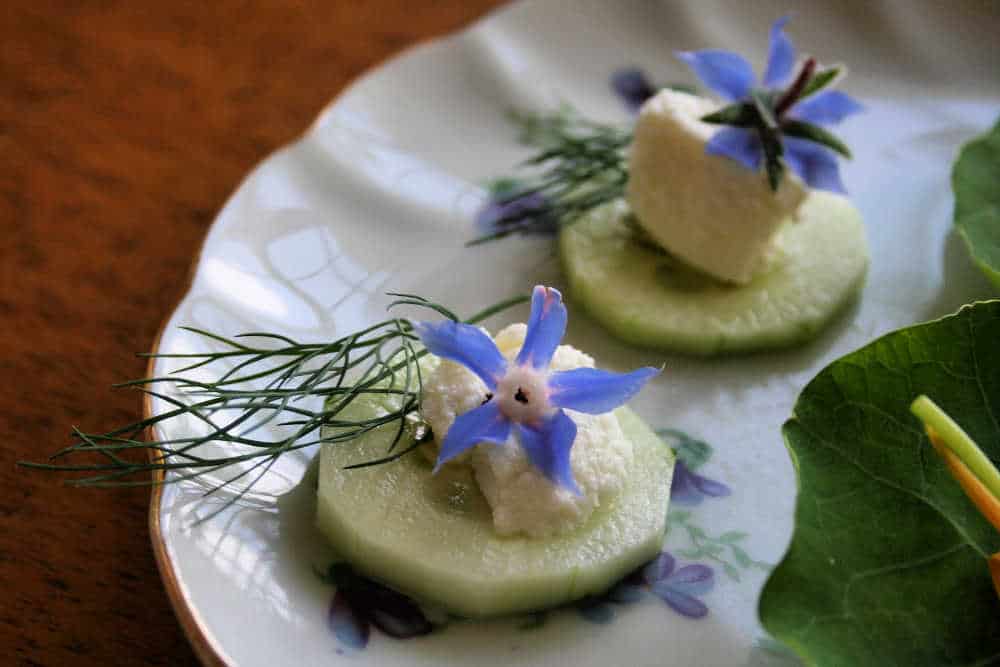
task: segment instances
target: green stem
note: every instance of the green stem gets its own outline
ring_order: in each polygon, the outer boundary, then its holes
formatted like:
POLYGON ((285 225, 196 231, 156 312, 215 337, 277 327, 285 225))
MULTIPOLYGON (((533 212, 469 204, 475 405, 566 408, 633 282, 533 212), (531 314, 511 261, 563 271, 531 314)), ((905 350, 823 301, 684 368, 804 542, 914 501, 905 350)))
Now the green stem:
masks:
POLYGON ((936 433, 940 439, 983 484, 996 498, 1000 500, 1000 472, 991 461, 962 428, 956 423, 936 404, 928 396, 920 395, 911 405, 911 412, 936 433))

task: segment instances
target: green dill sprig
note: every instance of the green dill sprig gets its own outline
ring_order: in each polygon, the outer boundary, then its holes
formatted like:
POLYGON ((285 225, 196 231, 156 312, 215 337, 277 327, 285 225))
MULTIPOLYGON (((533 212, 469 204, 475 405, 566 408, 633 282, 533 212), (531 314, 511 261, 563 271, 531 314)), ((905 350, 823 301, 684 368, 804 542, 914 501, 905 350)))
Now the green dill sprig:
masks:
MULTIPOLYGON (((166 375, 129 381, 115 386, 132 387, 168 406, 157 414, 105 433, 88 433, 73 427, 71 444, 50 457, 49 462, 19 462, 23 467, 57 472, 91 474, 66 481, 71 485, 98 487, 156 485, 198 478, 213 479, 206 497, 245 478, 247 482, 206 520, 245 496, 283 454, 324 443, 348 442, 384 425, 396 424, 395 435, 384 457, 350 467, 358 467, 387 463, 408 454, 426 440, 415 432, 415 443, 397 451, 404 434, 416 424, 422 383, 418 361, 425 353, 407 318, 390 318, 328 343, 301 343, 276 333, 252 332, 229 338, 199 329, 183 328, 219 346, 213 351, 190 353, 153 353, 140 356, 181 360, 184 366, 166 375), (393 399, 399 407, 375 418, 356 420, 344 417, 344 409, 363 395, 393 399), (190 417, 203 425, 202 433, 157 439, 156 428, 190 417), (134 450, 148 450, 148 460, 130 460, 124 456, 134 450), (97 455, 97 462, 72 463, 65 459, 85 455, 97 455), (212 476, 238 464, 247 464, 216 482, 212 476), (278 437, 261 437, 256 434, 267 425, 280 432, 278 437), (213 380, 199 379, 207 370, 213 372, 213 380), (222 445, 221 452, 207 445, 222 445)), ((387 307, 410 306, 434 311, 454 321, 460 320, 450 309, 416 295, 389 294, 398 298, 387 307)), ((474 324, 528 299, 522 296, 499 303, 465 320, 474 324)))
POLYGON ((524 178, 499 180, 492 189, 492 201, 487 211, 490 216, 484 223, 486 233, 468 244, 474 245, 502 238, 515 233, 555 231, 559 226, 571 224, 593 208, 623 196, 628 176, 625 150, 633 138, 630 130, 584 119, 566 106, 554 113, 512 113, 512 119, 519 127, 521 143, 534 147, 539 150, 520 165, 528 172, 524 178))

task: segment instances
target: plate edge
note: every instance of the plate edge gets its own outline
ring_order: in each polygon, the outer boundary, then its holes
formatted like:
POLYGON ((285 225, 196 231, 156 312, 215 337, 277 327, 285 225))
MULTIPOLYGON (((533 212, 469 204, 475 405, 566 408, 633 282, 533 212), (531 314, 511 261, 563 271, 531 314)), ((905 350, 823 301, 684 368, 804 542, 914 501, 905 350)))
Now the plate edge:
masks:
MULTIPOLYGON (((234 664, 224 653, 193 609, 181 587, 164 539, 160 517, 165 475, 163 471, 153 471, 148 523, 149 535, 156 565, 167 596, 179 624, 200 663, 208 667, 227 667, 234 664)), ((343 97, 375 71, 411 56, 424 49, 448 40, 509 11, 522 3, 515 2, 495 7, 458 27, 442 34, 420 39, 402 49, 368 66, 351 79, 315 114, 313 119, 297 138, 279 146, 258 162, 251 171, 277 153, 306 139, 312 132, 320 118, 343 97)), ((218 220, 218 212, 201 239, 195 256, 191 263, 184 291, 161 322, 150 349, 150 355, 157 353, 166 328, 181 304, 189 295, 200 265, 207 241, 218 220)), ((143 400, 142 419, 153 417, 152 397, 147 394, 143 400)), ((244 177, 217 211, 223 211, 230 200, 246 181, 244 177)), ((153 355, 146 366, 146 377, 152 377, 157 358, 153 355)), ((151 424, 143 433, 147 441, 155 439, 155 427, 151 424)))

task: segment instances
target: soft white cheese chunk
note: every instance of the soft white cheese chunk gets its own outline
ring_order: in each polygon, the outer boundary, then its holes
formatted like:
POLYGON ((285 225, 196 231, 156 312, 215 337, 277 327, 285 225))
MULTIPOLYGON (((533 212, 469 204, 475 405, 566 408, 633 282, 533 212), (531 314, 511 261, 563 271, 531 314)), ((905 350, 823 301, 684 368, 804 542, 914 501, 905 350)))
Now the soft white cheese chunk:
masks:
POLYGON ((764 266, 776 232, 794 213, 805 198, 806 192, 801 181, 787 171, 777 192, 772 192, 763 173, 751 171, 728 157, 706 154, 706 141, 722 127, 701 122, 699 118, 718 109, 718 104, 709 99, 671 90, 663 90, 643 105, 636 126, 630 155, 627 199, 640 224, 656 242, 689 264, 724 281, 745 285, 764 266))
MULTIPOLYGON (((609 502, 624 486, 633 458, 632 444, 625 436, 614 413, 592 415, 566 410, 579 429, 570 456, 574 477, 581 492, 580 497, 550 482, 529 461, 514 435, 503 445, 481 443, 454 461, 471 465, 477 482, 492 511, 495 530, 500 534, 507 535, 522 533, 532 537, 541 537, 571 530, 585 522, 601 503, 609 502)), ((481 380, 463 366, 453 362, 443 361, 424 379, 420 413, 433 429, 437 443, 442 440, 457 416, 482 404, 488 391, 481 380)), ((554 371, 594 366, 594 359, 569 345, 559 345, 549 368, 554 371)), ((514 323, 498 333, 494 340, 506 358, 512 362, 524 341, 526 325, 514 323)), ((424 447, 432 456, 437 457, 436 448, 424 447)))

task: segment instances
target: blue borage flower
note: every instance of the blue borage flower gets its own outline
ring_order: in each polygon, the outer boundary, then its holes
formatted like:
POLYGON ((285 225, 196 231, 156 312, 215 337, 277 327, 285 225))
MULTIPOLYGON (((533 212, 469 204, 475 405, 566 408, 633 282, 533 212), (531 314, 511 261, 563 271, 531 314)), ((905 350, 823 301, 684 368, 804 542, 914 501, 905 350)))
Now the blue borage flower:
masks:
POLYGON ((706 149, 709 154, 728 157, 756 172, 764 162, 772 188, 776 189, 786 165, 810 187, 842 193, 846 192, 839 173, 835 152, 850 158, 847 147, 823 128, 840 122, 863 108, 858 102, 843 92, 822 89, 834 82, 842 71, 835 66, 818 72, 814 58, 807 59, 790 85, 781 89, 791 76, 795 61, 795 49, 783 29, 789 18, 783 17, 772 24, 768 60, 761 88, 754 88, 755 78, 751 65, 742 56, 728 51, 710 50, 676 53, 707 87, 734 104, 703 118, 707 122, 731 126, 721 130, 710 139, 706 149))
POLYGON ((577 427, 564 408, 591 414, 605 413, 623 404, 641 389, 659 370, 648 366, 623 375, 587 367, 551 373, 549 364, 565 332, 567 313, 559 290, 537 285, 533 290, 531 310, 525 340, 513 364, 509 364, 490 337, 475 326, 453 321, 414 323, 414 330, 431 353, 464 365, 485 383, 488 392, 482 405, 457 417, 442 441, 435 469, 479 443, 504 444, 514 431, 530 462, 552 482, 579 494, 570 465, 570 451, 576 437, 577 427))

